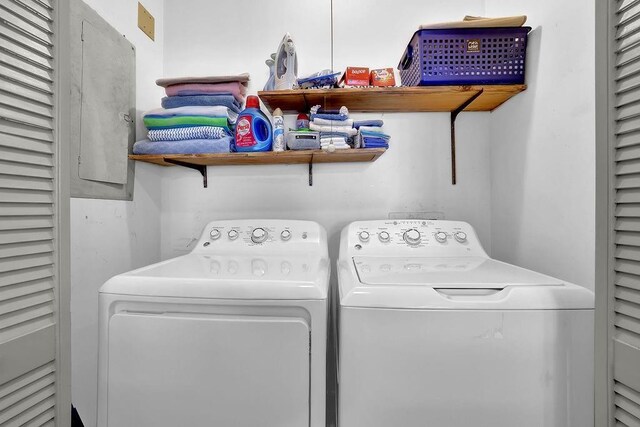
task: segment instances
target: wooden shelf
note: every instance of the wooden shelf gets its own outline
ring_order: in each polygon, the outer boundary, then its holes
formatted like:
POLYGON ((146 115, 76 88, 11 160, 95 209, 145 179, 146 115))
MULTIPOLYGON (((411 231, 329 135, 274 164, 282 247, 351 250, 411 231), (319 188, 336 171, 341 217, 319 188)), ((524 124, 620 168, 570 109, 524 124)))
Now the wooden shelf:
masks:
POLYGON ((269 91, 259 91, 258 95, 266 107, 271 111, 275 108, 280 108, 286 113, 308 112, 313 105, 320 105, 329 109, 337 109, 344 105, 348 107, 350 112, 454 112, 479 93, 481 94, 462 110, 465 111, 491 111, 512 97, 526 89, 526 85, 489 85, 485 86, 434 86, 379 88, 344 88, 293 90, 269 91))
POLYGON ((358 149, 338 150, 332 153, 319 150, 291 150, 280 152, 257 152, 237 153, 166 155, 130 155, 129 159, 165 166, 173 166, 172 160, 197 166, 253 165, 280 164, 340 163, 349 162, 372 162, 378 159, 387 149, 381 148, 375 149, 358 149))
MULTIPOLYGON (((344 105, 348 107, 350 112, 451 112, 451 139, 452 183, 456 184, 455 151, 455 121, 458 114, 463 111, 491 111, 522 91, 526 90, 526 85, 489 85, 487 86, 431 86, 417 87, 318 89, 271 91, 259 91, 258 95, 267 108, 272 112, 274 108, 280 108, 286 113, 308 112, 313 105, 320 105, 329 109, 337 109, 344 105)), ((207 185, 207 166, 281 164, 309 164, 309 184, 312 185, 312 163, 374 162, 387 150, 383 149, 354 149, 330 153, 319 150, 272 152, 206 154, 180 155, 130 155, 129 159, 165 166, 177 165, 197 170, 202 174, 205 188, 207 185)))
POLYGON ((387 150, 383 148, 374 149, 357 149, 339 150, 332 153, 321 150, 294 150, 279 152, 224 153, 214 154, 193 154, 143 155, 129 155, 129 159, 165 166, 181 166, 196 170, 203 176, 203 187, 207 188, 207 166, 256 165, 291 164, 308 164, 309 182, 310 187, 313 183, 312 176, 312 165, 319 163, 374 162, 387 150))

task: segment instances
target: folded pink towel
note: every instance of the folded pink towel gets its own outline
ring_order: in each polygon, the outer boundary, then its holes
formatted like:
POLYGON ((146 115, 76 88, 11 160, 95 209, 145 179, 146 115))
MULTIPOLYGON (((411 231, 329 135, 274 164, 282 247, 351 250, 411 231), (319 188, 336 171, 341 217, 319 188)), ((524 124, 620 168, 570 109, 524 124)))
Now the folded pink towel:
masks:
POLYGON ((165 90, 167 96, 194 95, 208 95, 220 93, 231 93, 240 102, 244 102, 244 96, 246 93, 246 87, 239 82, 230 82, 228 83, 216 83, 212 84, 206 83, 188 83, 171 85, 166 87, 165 90))

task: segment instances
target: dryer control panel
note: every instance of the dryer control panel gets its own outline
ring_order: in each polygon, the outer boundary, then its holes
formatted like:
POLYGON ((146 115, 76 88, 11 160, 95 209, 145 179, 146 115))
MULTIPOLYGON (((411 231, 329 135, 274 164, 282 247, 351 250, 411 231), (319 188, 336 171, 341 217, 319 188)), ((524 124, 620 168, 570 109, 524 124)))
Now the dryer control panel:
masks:
POLYGON ((233 252, 237 249, 252 247, 257 251, 265 250, 270 251, 298 253, 326 247, 326 233, 323 228, 316 223, 311 221, 279 220, 231 220, 227 221, 213 221, 206 226, 194 252, 215 252, 226 251, 233 252))
POLYGON ((445 257, 450 256, 487 256, 480 243, 474 230, 468 223, 457 221, 433 220, 381 220, 379 221, 361 221, 353 223, 343 230, 341 242, 341 250, 346 250, 354 256, 367 255, 396 256, 400 255, 445 257))

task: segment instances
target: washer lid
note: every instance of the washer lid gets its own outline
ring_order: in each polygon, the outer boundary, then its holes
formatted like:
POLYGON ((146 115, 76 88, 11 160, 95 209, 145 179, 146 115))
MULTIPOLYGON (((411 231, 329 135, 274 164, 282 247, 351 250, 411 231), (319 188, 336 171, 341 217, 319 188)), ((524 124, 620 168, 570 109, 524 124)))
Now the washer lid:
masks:
POLYGON ((258 257, 242 257, 207 255, 192 253, 183 256, 145 267, 113 277, 102 286, 100 293, 166 297, 235 299, 284 299, 291 300, 326 299, 327 295, 329 272, 329 260, 318 256, 277 257, 262 256, 258 257))
POLYGON ((580 286, 562 281, 548 276, 484 257, 431 258, 407 257, 354 257, 345 262, 339 262, 340 307, 429 310, 543 310, 594 309, 594 296, 592 292, 580 286))
POLYGON ((354 257, 353 260, 360 282, 365 285, 410 286, 427 286, 437 288, 489 288, 500 289, 506 286, 561 285, 565 282, 548 276, 488 258, 478 257, 438 258, 406 257, 389 258, 385 257, 354 257))

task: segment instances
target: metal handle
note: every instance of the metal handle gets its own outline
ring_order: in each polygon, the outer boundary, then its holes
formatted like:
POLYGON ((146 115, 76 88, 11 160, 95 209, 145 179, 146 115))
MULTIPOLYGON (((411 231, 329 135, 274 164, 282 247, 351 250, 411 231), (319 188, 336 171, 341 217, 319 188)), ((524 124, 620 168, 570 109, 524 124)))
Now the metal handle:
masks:
POLYGON ((503 288, 434 288, 434 290, 446 298, 451 299, 465 300, 474 299, 483 299, 487 297, 491 297, 496 295, 505 289, 503 288))

